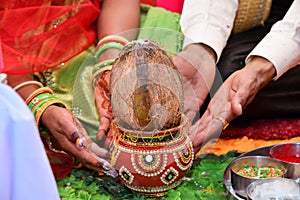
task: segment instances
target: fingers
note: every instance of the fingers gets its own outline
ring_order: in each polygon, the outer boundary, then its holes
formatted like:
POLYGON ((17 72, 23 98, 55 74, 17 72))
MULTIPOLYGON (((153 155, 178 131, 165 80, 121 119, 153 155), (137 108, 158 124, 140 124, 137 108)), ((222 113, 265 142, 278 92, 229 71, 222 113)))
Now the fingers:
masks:
POLYGON ((76 131, 71 134, 70 135, 70 139, 69 139, 77 148, 81 148, 84 147, 86 141, 85 137, 83 137, 81 133, 77 131, 76 131))
POLYGON ((109 158, 110 154, 109 153, 106 149, 102 148, 99 147, 96 143, 92 142, 89 148, 91 152, 95 154, 100 157, 105 158, 109 158))
POLYGON ((98 132, 96 136, 99 141, 102 140, 103 136, 108 132, 111 121, 111 118, 109 117, 106 116, 108 115, 101 115, 100 118, 100 124, 98 132))
POLYGON ((101 140, 102 138, 107 132, 109 128, 111 122, 112 116, 113 118, 112 110, 110 102, 108 86, 109 82, 108 84, 109 78, 107 73, 107 76, 102 77, 98 82, 95 89, 95 95, 96 103, 98 111, 100 118, 100 124, 98 132, 96 136, 98 140, 101 140))
POLYGON ((238 116, 242 115, 243 110, 242 107, 241 103, 240 102, 238 99, 234 98, 232 101, 232 111, 234 115, 238 116))
POLYGON ((70 142, 68 138, 60 134, 57 134, 55 138, 57 142, 61 146, 63 150, 69 153, 78 159, 85 167, 98 171, 102 172, 113 177, 117 177, 117 173, 115 169, 111 168, 110 163, 106 160, 98 156, 102 156, 108 158, 108 151, 102 148, 101 148, 94 143, 91 143, 91 145, 89 145, 89 148, 85 146, 84 147, 80 149, 76 148, 74 144, 70 142))
POLYGON ((110 163, 102 158, 108 158, 109 154, 107 150, 101 148, 91 141, 82 125, 72 114, 72 113, 64 108, 62 108, 55 106, 50 106, 43 115, 43 123, 49 130, 53 139, 53 147, 64 151, 74 156, 80 162, 85 166, 91 169, 103 172, 114 177, 117 173, 114 169, 110 169, 110 163))
POLYGON ((58 134, 60 134, 66 137, 71 143, 75 144, 77 148, 81 148, 85 145, 86 139, 84 134, 84 130, 81 125, 79 121, 75 118, 71 112, 65 108, 63 108, 53 105, 46 109, 42 117, 42 121, 45 126, 49 129, 51 133, 55 133, 55 134, 58 138, 58 134))
POLYGON ((203 117, 199 120, 191 127, 191 131, 194 132, 196 132, 195 136, 192 141, 195 154, 200 150, 203 145, 213 138, 218 138, 220 135, 223 129, 223 122, 217 118, 213 117, 209 112, 206 112, 205 116, 203 117))
POLYGON ((83 155, 78 155, 85 159, 81 162, 83 162, 84 166, 94 170, 102 172, 105 174, 114 178, 116 178, 118 175, 117 171, 113 168, 112 167, 110 163, 106 160, 98 156, 104 155, 102 156, 107 158, 108 154, 107 150, 104 149, 99 147, 97 144, 93 143, 92 143, 90 147, 90 149, 84 149, 84 151, 78 152, 82 154, 83 155))
POLYGON ((106 160, 97 156, 97 155, 91 152, 86 151, 83 153, 87 155, 83 156, 85 155, 81 155, 84 159, 85 157, 84 163, 83 163, 85 167, 92 169, 96 171, 98 171, 102 172, 107 175, 112 177, 115 178, 118 176, 116 169, 112 168, 110 163, 106 160))
POLYGON ((92 154, 93 156, 90 163, 86 163, 85 166, 89 168, 97 171, 101 171, 102 172, 108 176, 115 178, 118 176, 118 173, 115 168, 112 168, 109 162, 97 156, 92 154))

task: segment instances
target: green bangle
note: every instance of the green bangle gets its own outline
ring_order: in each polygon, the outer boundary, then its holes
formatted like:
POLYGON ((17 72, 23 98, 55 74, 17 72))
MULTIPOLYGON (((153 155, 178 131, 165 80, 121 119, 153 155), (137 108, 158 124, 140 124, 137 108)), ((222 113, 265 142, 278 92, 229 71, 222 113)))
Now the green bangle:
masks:
POLYGON ((28 107, 31 109, 37 104, 41 101, 45 99, 53 97, 53 95, 48 93, 43 93, 38 95, 29 102, 28 107))
POLYGON ((36 106, 31 109, 34 116, 36 117, 36 115, 39 110, 45 103, 55 100, 56 100, 58 99, 54 96, 52 96, 52 97, 44 99, 44 100, 38 102, 40 103, 36 104, 36 106))
POLYGON ((121 43, 113 42, 109 42, 107 43, 106 43, 101 46, 96 50, 95 57, 98 58, 99 58, 99 57, 105 50, 110 49, 112 48, 117 49, 121 51, 123 49, 123 45, 121 43))
POLYGON ((39 124, 41 117, 46 109, 50 106, 52 105, 56 105, 61 107, 66 108, 63 102, 56 98, 52 98, 50 99, 46 99, 45 102, 41 103, 38 108, 34 110, 34 115, 36 122, 36 123, 39 127, 40 124, 39 124))
POLYGON ((97 71, 106 66, 113 65, 114 63, 114 59, 110 59, 112 60, 106 60, 95 65, 92 71, 92 74, 95 74, 97 71))

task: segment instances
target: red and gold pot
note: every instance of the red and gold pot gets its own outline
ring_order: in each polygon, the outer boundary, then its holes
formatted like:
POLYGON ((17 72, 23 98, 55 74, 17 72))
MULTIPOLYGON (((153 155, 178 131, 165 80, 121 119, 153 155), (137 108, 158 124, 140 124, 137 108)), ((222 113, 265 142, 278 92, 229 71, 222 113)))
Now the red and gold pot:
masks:
POLYGON ((167 191, 176 187, 181 183, 185 174, 190 168, 193 162, 194 154, 191 141, 185 131, 183 125, 166 130, 149 132, 127 130, 119 126, 114 127, 118 132, 118 138, 114 148, 114 153, 112 159, 113 166, 117 169, 122 183, 131 190, 149 196, 163 196, 167 191))

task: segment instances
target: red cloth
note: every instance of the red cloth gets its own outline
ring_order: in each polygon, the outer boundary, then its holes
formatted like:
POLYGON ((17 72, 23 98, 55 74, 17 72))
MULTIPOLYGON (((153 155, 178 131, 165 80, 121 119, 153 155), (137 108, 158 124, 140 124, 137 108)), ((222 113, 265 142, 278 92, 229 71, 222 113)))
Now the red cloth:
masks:
POLYGON ((2 42, 3 59, 4 65, 3 73, 12 74, 17 74, 30 73, 44 70, 55 67, 68 60, 89 47, 95 42, 96 36, 95 22, 99 14, 99 1, 93 2, 86 0, 82 0, 72 1, 72 4, 68 4, 71 0, 5 0, 0 0, 0 34, 2 42))
MULTIPOLYGON (((64 62, 65 62, 91 46, 96 41, 96 21, 100 12, 99 7, 99 0, 94 2, 87 0, 0 0, 0 33, 1 45, 3 56, 3 68, 1 72, 9 74, 16 74, 31 73, 44 70, 55 67, 64 62)), ((73 157, 65 153, 54 151, 48 148, 48 144, 46 142, 44 146, 54 174, 56 179, 60 179, 68 175, 72 169, 74 160, 73 157)), ((42 136, 44 143, 46 139, 42 136)))

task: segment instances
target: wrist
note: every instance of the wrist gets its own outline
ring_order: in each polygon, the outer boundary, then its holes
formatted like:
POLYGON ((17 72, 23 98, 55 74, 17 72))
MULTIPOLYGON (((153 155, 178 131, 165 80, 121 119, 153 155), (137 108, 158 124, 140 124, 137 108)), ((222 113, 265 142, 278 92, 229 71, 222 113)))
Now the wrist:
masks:
POLYGON ((273 79, 276 75, 276 69, 272 62, 262 57, 258 56, 254 56, 250 59, 252 60, 246 65, 248 66, 255 70, 259 77, 260 77, 262 85, 263 86, 265 85, 273 79))
POLYGON ((186 48, 191 50, 197 52, 198 55, 205 55, 209 57, 215 64, 217 60, 217 55, 215 51, 209 46, 203 43, 194 43, 189 45, 186 48))
POLYGON ((206 51, 209 56, 213 59, 214 63, 216 63, 217 59, 217 55, 215 51, 209 46, 205 44, 201 43, 199 45, 206 51))
POLYGON ((108 35, 100 40, 97 44, 96 48, 95 49, 95 57, 98 62, 102 60, 105 60, 115 58, 118 54, 128 42, 129 41, 125 38, 121 36, 115 35, 108 35))
POLYGON ((13 76, 11 75, 7 77, 8 83, 22 98, 23 100, 27 99, 28 96, 36 90, 44 86, 43 85, 43 84, 39 82, 34 80, 31 76, 27 75, 15 75, 13 76))
POLYGON ((103 62, 105 60, 111 60, 116 58, 119 54, 121 50, 117 49, 110 48, 112 49, 108 49, 103 52, 98 58, 98 63, 103 62))

